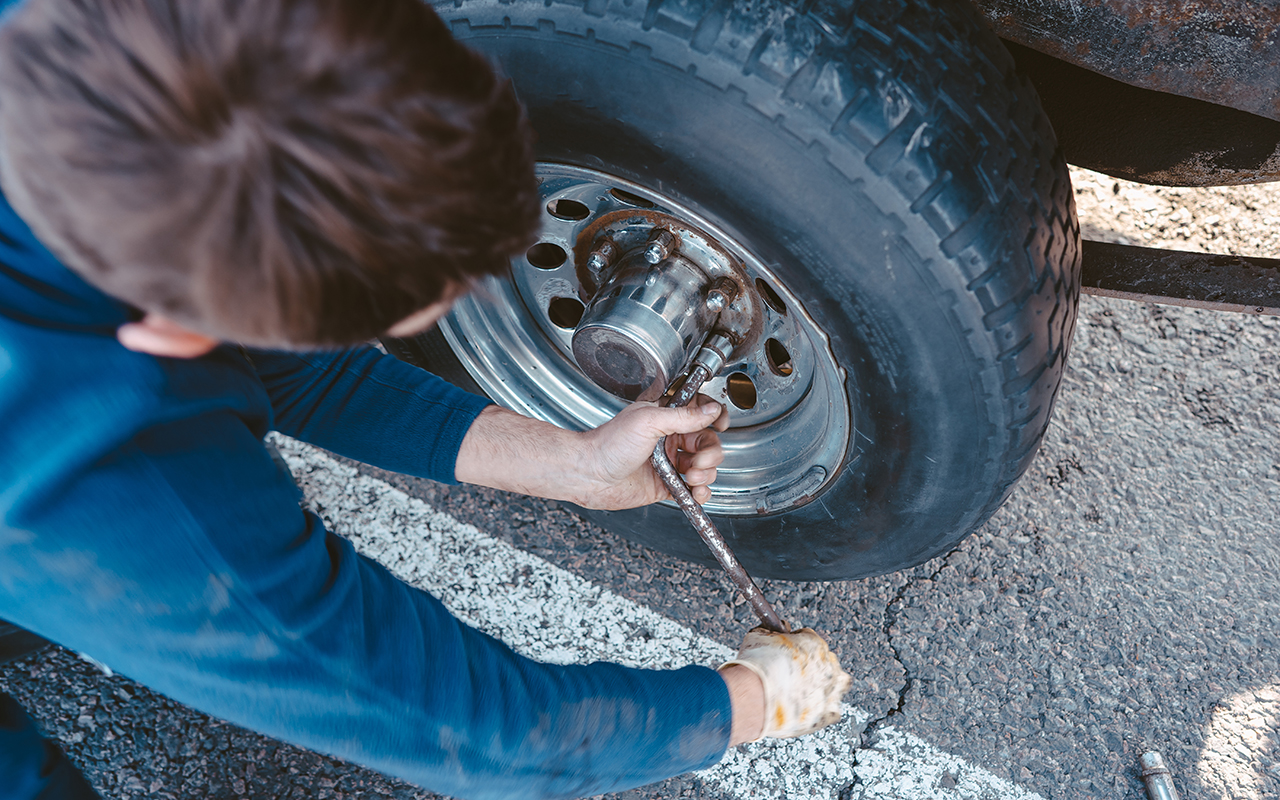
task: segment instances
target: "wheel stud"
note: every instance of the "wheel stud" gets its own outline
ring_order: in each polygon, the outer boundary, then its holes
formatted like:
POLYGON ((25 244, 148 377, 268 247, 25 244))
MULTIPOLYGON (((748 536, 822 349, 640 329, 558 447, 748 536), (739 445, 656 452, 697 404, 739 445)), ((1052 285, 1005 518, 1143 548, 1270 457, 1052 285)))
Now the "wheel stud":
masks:
POLYGON ((707 292, 704 302, 708 310, 714 313, 719 313, 735 299, 738 293, 738 286, 732 279, 721 277, 713 281, 707 292))
POLYGON ((668 258, 678 245, 678 239, 673 233, 664 229, 657 229, 651 235, 650 240, 644 252, 644 258, 650 264, 655 265, 668 258))
POLYGON ((586 266, 591 275, 598 280, 602 273, 609 268, 618 255, 619 248, 612 239, 603 238, 595 247, 587 259, 586 266))

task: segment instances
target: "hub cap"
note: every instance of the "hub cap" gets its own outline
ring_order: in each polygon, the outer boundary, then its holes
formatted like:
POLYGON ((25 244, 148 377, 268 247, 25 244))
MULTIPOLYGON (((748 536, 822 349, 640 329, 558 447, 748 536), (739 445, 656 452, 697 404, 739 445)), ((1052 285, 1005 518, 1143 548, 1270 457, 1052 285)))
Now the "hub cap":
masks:
POLYGON ((685 258, 669 258, 650 265, 640 253, 631 253, 599 289, 572 336, 572 350, 578 364, 599 386, 626 400, 655 400, 679 373, 693 350, 702 340, 717 316, 707 305, 703 292, 709 278, 685 258))

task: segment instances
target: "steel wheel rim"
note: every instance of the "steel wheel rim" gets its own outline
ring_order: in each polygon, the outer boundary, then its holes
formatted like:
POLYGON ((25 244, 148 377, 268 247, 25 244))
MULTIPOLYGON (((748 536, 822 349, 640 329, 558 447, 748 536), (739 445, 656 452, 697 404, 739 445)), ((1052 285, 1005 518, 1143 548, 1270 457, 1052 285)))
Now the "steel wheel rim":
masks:
POLYGON ((702 391, 729 406, 731 427, 721 437, 726 455, 705 508, 713 514, 743 516, 782 512, 814 500, 839 471, 853 425, 844 383, 846 375, 831 353, 828 338, 781 279, 740 244, 695 211, 637 185, 602 172, 567 165, 540 163, 538 167, 544 219, 539 243, 513 262, 511 278, 489 278, 454 306, 438 327, 469 374, 494 401, 521 413, 568 429, 585 430, 605 423, 627 404, 598 386, 575 365, 570 342, 574 309, 582 307, 574 251, 578 234, 601 214, 629 207, 660 210, 706 232, 735 256, 757 287, 762 308, 764 329, 750 348, 735 357, 702 391), (749 409, 739 405, 750 399, 749 382, 756 399, 749 409))

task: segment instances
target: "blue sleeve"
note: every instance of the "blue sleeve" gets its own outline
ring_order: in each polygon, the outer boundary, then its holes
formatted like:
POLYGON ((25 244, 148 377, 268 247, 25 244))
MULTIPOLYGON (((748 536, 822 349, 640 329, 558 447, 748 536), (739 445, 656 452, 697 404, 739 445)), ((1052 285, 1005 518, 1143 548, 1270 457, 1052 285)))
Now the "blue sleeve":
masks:
POLYGON ((253 431, 230 409, 151 425, 105 457, 68 474, 59 491, 13 504, 0 522, 0 612, 16 623, 93 657, 160 692, 223 719, 299 745, 359 763, 437 791, 462 798, 585 796, 623 789, 715 764, 728 744, 730 706, 726 687, 715 671, 701 667, 659 672, 602 664, 560 666, 536 663, 454 618, 436 598, 397 579, 296 505, 291 477, 275 466, 253 431))
POLYGON ((487 399, 466 392, 429 373, 368 346, 345 351, 300 353, 251 350, 250 357, 268 393, 274 413, 274 429, 292 437, 373 466, 445 483, 456 483, 455 462, 462 440, 477 415, 490 403, 487 399))

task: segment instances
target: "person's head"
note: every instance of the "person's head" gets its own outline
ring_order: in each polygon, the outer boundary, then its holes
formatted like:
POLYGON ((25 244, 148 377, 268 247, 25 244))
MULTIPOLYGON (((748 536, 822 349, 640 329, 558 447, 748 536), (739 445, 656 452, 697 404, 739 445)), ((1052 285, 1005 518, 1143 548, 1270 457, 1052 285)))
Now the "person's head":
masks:
POLYGON ((207 338, 269 347, 341 346, 370 339, 412 319, 429 319, 480 276, 499 273, 536 235, 539 212, 530 130, 509 83, 498 78, 486 60, 458 44, 428 5, 418 0, 29 0, 0 31, 0 187, 48 247, 93 285, 151 315, 207 338))

